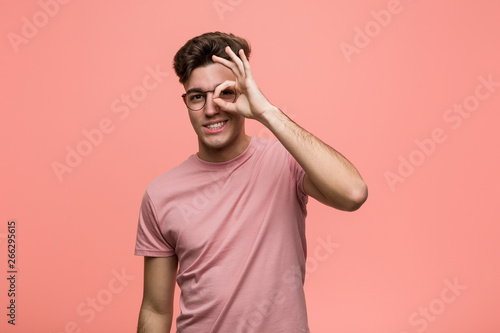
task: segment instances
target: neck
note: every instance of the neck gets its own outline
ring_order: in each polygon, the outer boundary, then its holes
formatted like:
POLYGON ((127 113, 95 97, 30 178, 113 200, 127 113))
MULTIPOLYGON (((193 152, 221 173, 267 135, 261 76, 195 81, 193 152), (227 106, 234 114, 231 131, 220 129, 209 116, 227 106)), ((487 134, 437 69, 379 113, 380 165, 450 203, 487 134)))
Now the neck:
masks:
POLYGON ((251 137, 246 135, 244 132, 240 137, 236 138, 230 143, 228 145, 221 148, 215 148, 209 147, 199 142, 199 148, 198 157, 203 160, 209 162, 223 162, 228 161, 238 156, 244 152, 250 143, 251 137))

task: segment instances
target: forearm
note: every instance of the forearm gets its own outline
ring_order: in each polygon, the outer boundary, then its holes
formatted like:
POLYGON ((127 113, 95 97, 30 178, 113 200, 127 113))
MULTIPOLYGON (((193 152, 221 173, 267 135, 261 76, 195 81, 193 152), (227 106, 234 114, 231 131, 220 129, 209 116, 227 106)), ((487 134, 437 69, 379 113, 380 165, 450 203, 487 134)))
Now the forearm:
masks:
POLYGON ((146 307, 142 305, 139 315, 138 328, 137 333, 166 333, 170 332, 173 317, 173 313, 160 313, 146 307))
MULTIPOLYGON (((263 123, 278 139, 297 161, 302 167, 312 182, 321 193, 327 198, 329 202, 335 202, 340 203, 350 201, 354 201, 361 203, 366 199, 367 191, 366 185, 362 179, 359 173, 351 163, 337 151, 314 136, 302 128, 290 119, 282 112, 278 108, 272 107, 263 113, 259 121, 263 123)), ((350 203, 341 204, 347 207, 350 203)))
POLYGON ((273 132, 278 139, 302 167, 306 173, 304 180, 304 188, 306 192, 322 202, 334 207, 345 210, 356 210, 367 198, 367 189, 366 185, 353 165, 339 153, 300 127, 269 102, 258 88, 253 78, 249 62, 243 50, 239 50, 239 57, 227 46, 226 51, 231 61, 217 56, 213 56, 214 61, 230 69, 235 74, 235 81, 226 81, 214 91, 214 103, 223 110, 229 112, 235 112, 247 118, 258 120, 273 132), (223 101, 218 97, 221 91, 228 87, 234 87, 239 95, 235 102, 231 103, 223 101))

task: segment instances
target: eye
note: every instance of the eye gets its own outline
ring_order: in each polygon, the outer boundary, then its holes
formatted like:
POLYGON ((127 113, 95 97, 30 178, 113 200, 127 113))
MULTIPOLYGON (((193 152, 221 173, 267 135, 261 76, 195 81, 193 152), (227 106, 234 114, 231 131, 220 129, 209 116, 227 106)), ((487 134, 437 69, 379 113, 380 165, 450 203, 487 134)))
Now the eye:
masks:
POLYGON ((220 93, 220 95, 233 96, 235 94, 234 90, 228 89, 224 90, 220 93))
POLYGON ((202 100, 204 97, 204 95, 202 94, 192 94, 188 96, 189 100, 190 101, 194 102, 202 100))
POLYGON ((222 91, 221 92, 219 95, 220 98, 228 102, 233 102, 235 99, 236 94, 234 90, 229 88, 222 91))

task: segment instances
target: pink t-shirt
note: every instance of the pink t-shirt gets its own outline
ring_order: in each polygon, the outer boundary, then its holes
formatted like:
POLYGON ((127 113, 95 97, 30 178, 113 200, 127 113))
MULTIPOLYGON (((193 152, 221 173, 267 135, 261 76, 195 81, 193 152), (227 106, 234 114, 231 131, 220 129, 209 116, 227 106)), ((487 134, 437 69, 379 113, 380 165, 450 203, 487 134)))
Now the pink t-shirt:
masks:
POLYGON ((240 332, 279 333, 309 332, 303 286, 305 274, 306 246, 305 229, 306 205, 308 198, 303 189, 304 170, 278 140, 252 137, 249 145, 243 153, 231 160, 219 163, 205 162, 194 154, 178 166, 151 182, 144 195, 140 211, 135 254, 143 256, 162 257, 177 255, 179 262, 177 281, 181 291, 180 302, 181 312, 176 321, 178 333, 240 332))

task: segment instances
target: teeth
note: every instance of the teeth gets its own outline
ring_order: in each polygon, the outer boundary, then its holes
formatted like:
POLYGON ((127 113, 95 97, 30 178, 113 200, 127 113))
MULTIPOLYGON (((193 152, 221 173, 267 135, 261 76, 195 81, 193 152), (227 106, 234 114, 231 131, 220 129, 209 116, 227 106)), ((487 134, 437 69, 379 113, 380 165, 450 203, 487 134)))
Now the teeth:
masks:
POLYGON ((225 122, 218 122, 220 123, 210 124, 212 125, 208 125, 206 126, 210 129, 215 129, 219 128, 223 126, 225 122))

